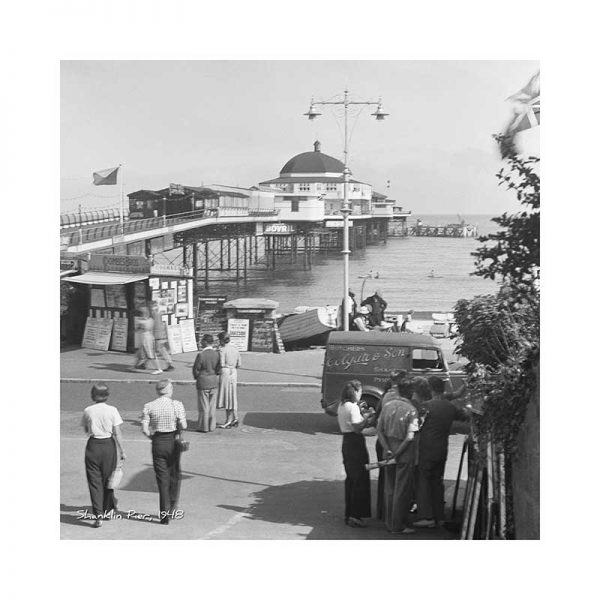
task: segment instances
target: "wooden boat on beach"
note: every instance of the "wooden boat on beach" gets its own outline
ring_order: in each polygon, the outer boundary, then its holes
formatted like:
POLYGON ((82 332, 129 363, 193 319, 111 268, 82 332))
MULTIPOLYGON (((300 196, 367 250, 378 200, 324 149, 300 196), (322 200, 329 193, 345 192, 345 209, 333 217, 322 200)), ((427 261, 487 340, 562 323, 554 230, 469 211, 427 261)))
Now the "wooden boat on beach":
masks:
POLYGON ((299 345, 321 345, 325 343, 327 337, 330 332, 337 329, 337 317, 338 307, 334 306, 326 306, 324 307, 298 307, 293 314, 285 315, 278 320, 278 325, 282 341, 286 346, 299 345))

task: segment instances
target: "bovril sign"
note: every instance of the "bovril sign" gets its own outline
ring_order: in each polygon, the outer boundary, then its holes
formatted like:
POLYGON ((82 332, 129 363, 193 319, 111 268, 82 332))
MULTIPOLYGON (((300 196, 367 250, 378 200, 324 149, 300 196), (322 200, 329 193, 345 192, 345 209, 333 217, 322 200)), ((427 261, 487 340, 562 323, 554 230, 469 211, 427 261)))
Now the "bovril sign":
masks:
POLYGON ((295 227, 293 224, 281 223, 274 223, 265 225, 263 232, 264 235, 284 235, 291 234, 295 232, 295 227))

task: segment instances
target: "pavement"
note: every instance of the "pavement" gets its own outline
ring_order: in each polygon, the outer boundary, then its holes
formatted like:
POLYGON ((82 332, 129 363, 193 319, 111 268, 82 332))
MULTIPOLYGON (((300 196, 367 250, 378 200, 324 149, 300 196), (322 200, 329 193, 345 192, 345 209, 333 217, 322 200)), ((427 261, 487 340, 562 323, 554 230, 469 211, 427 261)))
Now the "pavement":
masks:
MULTIPOLYGON (((143 370, 134 369, 134 356, 128 353, 109 351, 105 352, 75 347, 61 348, 60 371, 62 381, 145 381, 152 382, 167 376, 175 382, 184 383, 193 383, 192 368, 197 352, 177 354, 173 356, 175 370, 164 374, 153 376, 151 369, 143 370)), ((324 356, 324 348, 285 352, 281 354, 271 353, 247 352, 242 353, 242 366, 238 371, 238 383, 242 386, 259 384, 278 387, 281 383, 288 386, 320 388, 324 356)), ((458 363, 459 359, 454 352, 454 342, 448 339, 441 339, 440 342, 450 368, 458 363)))
MULTIPOLYGON (((344 472, 340 453, 341 441, 336 419, 324 413, 320 406, 320 384, 324 350, 318 349, 277 354, 243 353, 239 376, 239 428, 205 434, 196 432, 197 422, 196 394, 191 370, 196 353, 174 355, 175 370, 166 374, 176 383, 174 397, 183 402, 188 416, 188 434, 192 446, 182 459, 181 517, 167 526, 156 523, 158 496, 151 460, 150 443, 139 430, 142 405, 155 397, 153 384, 163 376, 133 369, 133 355, 116 352, 102 352, 78 348, 65 348, 61 352, 61 484, 60 527, 62 539, 279 539, 404 539, 408 537, 389 533, 382 522, 372 518, 367 529, 355 529, 345 526, 343 520, 344 472), (96 530, 84 516, 91 510, 83 460, 86 439, 80 427, 81 412, 89 403, 90 383, 97 380, 108 381, 111 393, 110 402, 118 407, 124 422, 122 429, 127 455, 123 481, 118 492, 119 514, 96 530)), ((449 457, 446 468, 446 506, 449 510, 457 480, 458 467, 465 430, 451 436, 449 457)), ((457 531, 448 529, 419 530, 408 539, 456 539, 457 531)), ((375 431, 367 431, 367 444, 371 459, 375 460, 375 431)), ((375 507, 377 471, 371 471, 373 507, 375 507)), ((466 476, 464 467, 458 486, 464 488, 466 476)), ((223 411, 218 411, 218 422, 224 419, 223 411)), ((459 509, 463 494, 458 493, 459 509)))
MULTIPOLYGON (((177 354, 173 356, 175 370, 161 375, 151 375, 152 369, 142 370, 134 369, 134 355, 125 353, 109 351, 105 352, 75 347, 61 349, 60 369, 61 381, 154 381, 167 376, 175 382, 184 383, 193 383, 192 368, 197 352, 177 354)), ((242 354, 242 366, 238 371, 238 382, 241 386, 256 384, 279 386, 281 384, 294 384, 298 387, 309 387, 320 388, 322 369, 325 349, 315 349, 277 354, 269 353, 247 352, 242 354)))

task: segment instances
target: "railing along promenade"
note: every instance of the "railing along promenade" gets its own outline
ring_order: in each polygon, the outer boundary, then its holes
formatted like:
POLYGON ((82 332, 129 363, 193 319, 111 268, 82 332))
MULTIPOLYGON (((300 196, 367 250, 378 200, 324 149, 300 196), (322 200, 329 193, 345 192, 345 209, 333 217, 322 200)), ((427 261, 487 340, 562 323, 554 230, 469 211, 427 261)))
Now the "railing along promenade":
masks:
POLYGON ((250 209, 246 207, 231 207, 229 208, 203 209, 170 216, 155 217, 143 219, 132 219, 124 222, 122 226, 118 222, 89 226, 61 231, 61 247, 75 246, 102 240, 106 240, 139 232, 148 232, 154 230, 159 230, 183 223, 194 221, 213 220, 220 217, 235 217, 240 218, 247 217, 250 222, 254 218, 274 216, 278 213, 278 209, 250 209))

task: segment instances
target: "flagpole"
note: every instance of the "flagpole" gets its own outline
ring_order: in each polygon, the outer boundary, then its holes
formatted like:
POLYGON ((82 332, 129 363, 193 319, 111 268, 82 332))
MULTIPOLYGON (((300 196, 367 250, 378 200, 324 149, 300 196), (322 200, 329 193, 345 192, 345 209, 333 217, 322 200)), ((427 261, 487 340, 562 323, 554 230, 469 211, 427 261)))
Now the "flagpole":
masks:
POLYGON ((120 228, 121 234, 124 234, 124 209, 123 186, 123 165, 121 164, 119 165, 120 171, 120 213, 119 218, 120 228))

